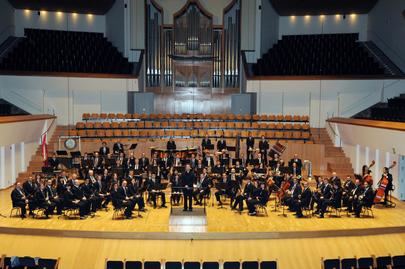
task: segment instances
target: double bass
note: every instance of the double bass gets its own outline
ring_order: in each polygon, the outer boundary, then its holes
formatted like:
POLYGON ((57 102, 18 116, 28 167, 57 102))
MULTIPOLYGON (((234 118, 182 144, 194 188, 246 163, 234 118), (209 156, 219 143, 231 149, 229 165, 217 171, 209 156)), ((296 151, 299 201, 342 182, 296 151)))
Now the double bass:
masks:
MULTIPOLYGON (((374 203, 379 203, 385 194, 385 191, 389 182, 386 174, 383 174, 383 175, 380 181, 379 180, 378 188, 376 192, 375 198, 374 199, 374 203)), ((388 166, 388 170, 396 166, 396 161, 395 160, 389 168, 388 166)))
POLYGON ((367 182, 370 186, 373 185, 373 180, 372 176, 369 172, 369 169, 376 164, 375 163, 375 162, 374 159, 368 167, 366 166, 367 165, 363 166, 363 182, 367 182))

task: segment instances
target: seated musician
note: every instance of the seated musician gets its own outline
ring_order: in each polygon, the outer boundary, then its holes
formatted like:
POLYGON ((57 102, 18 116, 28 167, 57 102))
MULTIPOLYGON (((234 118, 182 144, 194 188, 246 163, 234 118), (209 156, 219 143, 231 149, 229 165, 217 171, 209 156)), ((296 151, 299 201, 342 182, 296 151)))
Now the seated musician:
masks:
POLYGON ((77 181, 77 176, 76 174, 72 174, 72 179, 73 185, 71 189, 72 194, 73 192, 74 198, 75 200, 79 201, 78 206, 79 204, 79 210, 83 210, 84 215, 90 215, 91 204, 90 203, 85 195, 85 194, 80 186, 79 181, 78 179, 77 181))
POLYGON ((310 207, 312 211, 314 209, 314 205, 316 202, 317 206, 320 202, 320 198, 322 194, 323 190, 323 189, 325 186, 323 179, 320 177, 315 177, 316 184, 316 188, 314 192, 313 193, 313 199, 311 200, 310 207))
POLYGON ((92 169, 97 173, 101 173, 103 169, 103 158, 100 157, 98 152, 96 152, 94 153, 93 164, 92 169))
POLYGON ((92 184, 96 182, 96 177, 94 176, 94 172, 93 170, 89 170, 88 172, 88 176, 86 178, 90 180, 88 181, 92 184))
POLYGON ((348 176, 345 181, 342 188, 343 189, 342 198, 342 203, 344 207, 349 207, 349 201, 352 191, 356 186, 353 182, 352 178, 349 176, 348 176))
POLYGON ((26 218, 26 207, 29 203, 29 201, 22 187, 20 182, 16 182, 14 190, 11 192, 12 206, 15 207, 19 207, 21 210, 21 218, 26 218))
POLYGON ((189 162, 192 169, 194 169, 197 165, 197 160, 194 153, 192 154, 191 155, 189 162))
POLYGON ((129 197, 133 202, 134 204, 134 208, 137 204, 138 206, 139 211, 145 211, 145 202, 143 196, 143 192, 141 184, 140 186, 140 181, 136 180, 136 179, 134 176, 129 183, 128 185, 129 197))
POLYGON ((250 177, 247 177, 247 181, 243 191, 244 192, 239 195, 236 195, 234 205, 233 203, 232 208, 233 210, 238 209, 239 213, 243 211, 243 201, 247 201, 246 202, 250 199, 248 198, 253 198, 253 194, 254 194, 256 188, 250 177))
POLYGON ((101 202, 101 208, 107 208, 108 204, 111 200, 110 194, 108 188, 106 181, 103 181, 103 176, 101 175, 97 175, 96 180, 97 181, 93 183, 93 187, 95 195, 101 202))
POLYGON ((247 202, 247 206, 249 211, 249 215, 252 216, 256 215, 257 214, 256 209, 256 205, 260 204, 262 205, 266 205, 269 199, 269 193, 264 182, 261 182, 260 184, 260 188, 256 190, 251 198, 248 198, 247 202))
POLYGON ((131 152, 125 163, 126 163, 126 166, 127 170, 135 169, 134 168, 135 165, 136 159, 133 152, 131 152))
POLYGON ((206 134, 204 139, 202 140, 201 147, 203 151, 207 149, 209 149, 209 148, 212 144, 210 138, 209 140, 208 134, 206 134))
POLYGON ((108 171, 112 170, 112 169, 115 165, 115 160, 112 155, 113 154, 109 153, 105 156, 104 155, 103 166, 104 164, 104 169, 107 169, 108 171))
POLYGON ((287 191, 288 195, 284 198, 284 205, 288 206, 290 211, 294 211, 294 205, 299 199, 299 197, 302 193, 302 188, 299 181, 298 177, 293 177, 293 183, 291 189, 287 191))
POLYGON ((153 205, 153 207, 156 208, 157 204, 157 197, 160 196, 161 198, 161 207, 162 207, 166 208, 165 194, 162 189, 162 185, 160 183, 156 178, 156 174, 152 174, 150 180, 149 178, 147 184, 147 188, 151 201, 152 199, 153 205))
POLYGON ((237 182, 235 177, 228 176, 225 172, 224 174, 223 172, 221 181, 218 182, 217 189, 218 189, 215 195, 217 201, 219 206, 222 206, 221 195, 225 195, 231 199, 231 207, 232 205, 234 200, 238 189, 240 188, 238 182, 237 182))
POLYGON ((102 156, 106 156, 106 155, 110 154, 110 150, 105 141, 104 142, 103 140, 102 145, 99 150, 99 154, 102 156))
POLYGON ((220 160, 217 160, 216 164, 215 165, 211 170, 212 174, 215 174, 216 177, 220 178, 225 171, 225 167, 221 164, 220 160))
POLYGON ((308 185, 308 182, 304 182, 303 185, 304 189, 303 187, 302 193, 298 196, 298 200, 295 200, 294 202, 294 206, 296 213, 296 217, 298 218, 302 218, 303 216, 302 212, 302 208, 306 208, 310 206, 311 196, 312 198, 312 193, 308 185))
POLYGON ((237 174, 239 174, 244 177, 245 175, 246 177, 247 172, 248 172, 246 168, 245 167, 241 165, 239 160, 236 160, 235 165, 235 167, 234 167, 237 174))
POLYGON ((119 158, 118 160, 117 158, 116 163, 113 169, 112 170, 113 173, 117 174, 118 178, 121 179, 124 177, 125 169, 125 168, 122 161, 119 158))
POLYGON ((379 186, 381 181, 383 178, 387 178, 388 182, 388 183, 385 188, 384 197, 384 199, 383 204, 386 205, 388 200, 389 194, 389 192, 393 190, 393 177, 391 173, 389 173, 389 169, 388 167, 384 167, 383 169, 383 173, 381 178, 378 184, 377 185, 379 186))
POLYGON ((131 201, 127 195, 127 186, 118 188, 118 183, 113 183, 112 189, 111 192, 111 197, 114 208, 125 208, 124 214, 126 219, 132 219, 132 212, 134 207, 134 203, 131 201))
POLYGON ((341 179, 338 177, 336 172, 332 172, 332 175, 330 179, 329 178, 329 182, 333 185, 335 183, 340 186, 342 185, 341 183, 341 179))
POLYGON ((167 143, 167 147, 166 145, 167 151, 171 152, 175 150, 176 150, 176 144, 172 137, 170 137, 168 142, 167 143))
POLYGON ((80 177, 83 178, 87 176, 87 173, 89 169, 91 169, 93 163, 92 158, 87 154, 89 153, 85 152, 82 158, 80 166, 81 167, 80 172, 80 177))
POLYGON ((147 169, 149 165, 149 160, 145 155, 145 153, 142 153, 142 155, 140 159, 139 160, 139 165, 140 165, 142 169, 147 169))
POLYGON ((220 140, 218 140, 217 145, 217 150, 218 152, 222 152, 222 151, 227 149, 227 146, 226 141, 223 135, 222 135, 220 140))
POLYGON ((180 203, 180 199, 182 194, 182 185, 180 180, 180 176, 177 172, 177 175, 176 173, 171 181, 171 200, 172 204, 177 205, 181 204, 180 203))
POLYGON ((321 192, 318 197, 317 204, 317 209, 315 212, 315 214, 320 214, 321 212, 321 208, 325 200, 329 200, 331 198, 332 194, 332 187, 329 182, 329 179, 325 177, 323 181, 324 185, 321 192))
POLYGON ((66 184, 66 190, 64 193, 63 197, 64 207, 69 208, 79 208, 79 211, 80 219, 84 219, 86 216, 88 212, 88 204, 86 200, 80 199, 71 191, 72 186, 68 184, 67 186, 66 184))
POLYGON ((151 164, 149 164, 153 167, 156 167, 160 166, 160 157, 159 159, 158 154, 159 153, 155 152, 154 153, 151 160, 151 164))
POLYGON ((80 187, 83 193, 90 205, 90 210, 93 214, 94 213, 98 210, 97 209, 101 208, 102 200, 102 198, 101 197, 96 195, 95 190, 92 183, 89 178, 86 178, 85 181, 80 187))
POLYGON ((46 181, 46 187, 45 185, 46 191, 50 201, 56 206, 57 210, 57 215, 60 215, 62 212, 63 206, 63 202, 62 198, 58 195, 57 191, 53 187, 52 180, 50 179, 46 181))
POLYGON ((358 196, 356 202, 354 203, 354 207, 355 217, 358 218, 360 217, 360 214, 363 206, 370 207, 373 205, 374 196, 374 192, 371 186, 371 184, 370 186, 366 180, 364 183, 364 189, 362 193, 358 196))
POLYGON ((52 156, 53 157, 48 158, 48 164, 50 168, 51 166, 54 170, 58 170, 59 162, 59 161, 56 154, 54 152, 52 156))
POLYGON ((211 167, 215 165, 214 162, 213 157, 209 155, 211 154, 207 153, 204 158, 203 165, 206 167, 211 167))
POLYGON ((51 202, 47 191, 46 190, 45 185, 42 183, 41 183, 36 193, 35 194, 35 198, 37 207, 46 210, 44 211, 46 218, 49 218, 49 215, 52 215, 54 211, 55 207, 55 203, 51 202))
POLYGON ((291 168, 290 166, 290 170, 289 173, 296 177, 301 176, 301 168, 298 167, 297 163, 293 162, 291 168))
POLYGON ((366 182, 369 184, 367 185, 370 185, 372 186, 373 184, 373 180, 372 171, 370 170, 366 170, 368 171, 364 174, 363 179, 363 185, 365 181, 366 182))
POLYGON ((30 211, 29 214, 34 216, 33 211, 36 207, 37 206, 35 202, 35 193, 36 193, 38 189, 38 185, 37 184, 34 180, 32 176, 30 176, 26 182, 24 182, 22 186, 24 190, 25 195, 29 202, 29 209, 30 211))
POLYGON ((208 195, 210 193, 210 189, 212 184, 210 178, 208 177, 207 170, 204 168, 202 172, 198 181, 196 187, 193 192, 194 201, 196 202, 196 205, 202 205, 202 201, 204 197, 208 195))
POLYGON ((169 157, 167 153, 164 153, 163 158, 160 159, 160 164, 161 168, 163 168, 167 170, 172 166, 173 158, 169 157))
POLYGON ((177 153, 174 159, 173 164, 174 167, 178 167, 182 166, 182 160, 179 153, 177 153))
POLYGON ((300 158, 298 158, 298 154, 294 154, 294 157, 289 161, 288 165, 291 169, 292 168, 294 163, 295 163, 297 168, 301 170, 302 168, 302 162, 300 158))
POLYGON ((342 189, 340 185, 336 182, 334 183, 333 183, 330 196, 321 200, 320 207, 319 217, 322 218, 324 218, 324 214, 326 211, 328 206, 331 206, 335 208, 339 208, 341 207, 342 193, 342 189))
POLYGON ((197 165, 195 166, 195 170, 198 171, 203 171, 201 170, 205 168, 203 162, 204 161, 200 158, 198 159, 197 160, 197 165))

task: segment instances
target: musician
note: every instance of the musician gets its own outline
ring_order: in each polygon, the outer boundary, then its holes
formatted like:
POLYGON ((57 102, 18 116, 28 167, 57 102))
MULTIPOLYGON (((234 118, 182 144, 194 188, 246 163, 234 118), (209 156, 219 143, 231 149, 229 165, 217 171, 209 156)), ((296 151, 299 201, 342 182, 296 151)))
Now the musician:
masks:
POLYGON ((21 210, 21 218, 26 218, 26 207, 28 203, 29 205, 29 201, 25 194, 24 190, 22 187, 20 182, 16 182, 14 190, 11 192, 12 206, 15 207, 19 207, 21 210))
MULTIPOLYGON (((66 185, 66 190, 64 193, 63 199, 65 207, 70 208, 79 208, 79 211, 80 219, 84 219, 88 213, 89 212, 88 205, 89 205, 86 199, 80 190, 81 196, 76 195, 80 192, 73 193, 72 188, 73 188, 70 184, 66 185)), ((78 186, 76 188, 79 189, 78 186)), ((78 185, 78 181, 77 184, 78 185)))
POLYGON ((269 144, 267 140, 264 138, 266 137, 262 135, 261 140, 259 142, 259 151, 261 154, 263 158, 265 164, 266 163, 267 165, 267 157, 269 148, 269 144))
MULTIPOLYGON (((240 188, 238 182, 236 181, 236 177, 231 177, 231 175, 228 176, 226 173, 222 173, 222 178, 217 187, 218 190, 215 194, 215 196, 219 206, 222 206, 221 195, 225 195, 229 197, 231 200, 231 207, 232 205, 234 200, 238 189, 240 188)), ((235 171, 233 168, 231 171, 233 170, 233 172, 235 171)))
POLYGON ((113 169, 112 170, 113 175, 115 173, 119 179, 122 179, 124 176, 125 168, 122 161, 119 158, 118 160, 117 158, 116 163, 113 169))
POLYGON ((253 216, 257 214, 256 209, 256 205, 259 204, 266 205, 268 201, 269 197, 269 193, 264 182, 260 183, 260 188, 254 192, 253 197, 249 198, 248 197, 247 204, 250 216, 253 216))
POLYGON ((288 206, 290 211, 294 211, 294 204, 296 204, 299 199, 299 197, 302 193, 302 188, 297 177, 293 177, 293 183, 291 189, 287 192, 288 194, 289 195, 284 198, 284 205, 286 205, 288 206))
POLYGON ((204 161, 200 158, 198 159, 197 160, 197 165, 195 166, 195 170, 198 171, 200 171, 205 168, 203 162, 204 161))
POLYGON ((59 197, 63 197, 64 192, 66 191, 66 186, 68 183, 68 179, 65 171, 62 171, 57 180, 57 193, 59 197))
POLYGON ((204 168, 196 185, 193 192, 193 197, 196 205, 202 205, 202 201, 204 197, 205 196, 206 196, 210 193, 210 189, 212 184, 210 178, 208 177, 207 170, 204 168))
POLYGON ((180 175, 178 174, 176 174, 171 182, 171 200, 172 204, 177 205, 179 205, 181 196, 181 192, 182 184, 180 180, 180 175))
POLYGON ((176 150, 176 144, 172 137, 170 137, 168 142, 167 143, 167 151, 171 152, 175 150, 176 150))
POLYGON ((237 208, 238 208, 238 211, 241 212, 243 211, 243 201, 246 201, 246 204, 250 197, 251 199, 256 189, 255 185, 252 182, 250 176, 249 178, 248 176, 247 181, 242 194, 238 195, 235 197, 235 201, 232 207, 233 210, 237 208))
POLYGON ((192 169, 194 169, 197 165, 197 160, 195 156, 195 154, 191 154, 191 156, 189 162, 192 169))
POLYGON ((297 163, 293 162, 289 172, 290 172, 290 174, 296 177, 301 176, 301 169, 302 168, 298 167, 297 163))
POLYGON ((134 208, 134 204, 132 200, 128 197, 127 193, 128 193, 125 180, 123 183, 125 182, 125 186, 120 187, 119 189, 118 184, 119 183, 114 183, 111 191, 111 195, 113 206, 116 208, 125 208, 124 214, 126 219, 132 219, 132 212, 134 208))
POLYGON ((148 168, 149 164, 149 160, 145 155, 145 153, 142 153, 142 157, 139 160, 139 165, 140 165, 143 170, 144 168, 144 170, 148 168))
POLYGON ((333 186, 331 190, 331 195, 327 198, 323 197, 325 198, 321 200, 319 217, 322 218, 324 218, 324 214, 326 211, 328 206, 331 206, 335 208, 339 208, 341 207, 342 193, 342 189, 338 182, 334 182, 332 186, 333 186))
POLYGON ((34 215, 33 211, 36 207, 35 195, 38 189, 38 186, 35 181, 34 181, 32 176, 30 176, 26 182, 24 182, 22 186, 24 190, 24 193, 29 201, 29 213, 32 217, 34 215))
POLYGON ((214 162, 212 155, 211 157, 210 154, 207 153, 204 158, 203 165, 206 167, 211 167, 215 165, 214 162))
POLYGON ((332 172, 332 176, 329 181, 332 184, 336 183, 339 186, 341 186, 341 179, 337 176, 336 172, 332 172))
POLYGON ((99 154, 102 156, 107 156, 110 152, 110 150, 105 141, 104 142, 103 140, 102 145, 99 150, 99 154))
POLYGON ((81 165, 80 174, 81 178, 83 178, 87 176, 87 173, 90 168, 91 170, 91 168, 93 164, 92 158, 89 156, 87 152, 85 152, 81 161, 81 165))
POLYGON ((124 147, 122 143, 118 140, 114 143, 113 148, 113 153, 118 155, 122 153, 124 153, 124 147))
POLYGON ((115 159, 113 158, 111 153, 108 153, 104 158, 103 163, 104 169, 107 169, 109 172, 115 165, 115 159))
POLYGON ((217 150, 218 152, 222 152, 222 151, 227 149, 227 146, 226 141, 223 135, 222 135, 220 140, 218 140, 217 145, 217 150))
POLYGON ((129 196, 130 194, 130 199, 133 201, 134 205, 138 205, 138 207, 139 211, 145 211, 145 202, 142 194, 143 192, 142 187, 140 181, 137 180, 133 177, 129 182, 128 186, 129 196))
POLYGON ((153 203, 153 207, 156 208, 157 206, 157 197, 160 196, 161 198, 161 207, 162 207, 166 208, 165 194, 162 190, 162 186, 158 180, 157 181, 156 176, 155 174, 151 174, 151 176, 147 183, 147 188, 150 198, 151 199, 153 203))
POLYGON ((103 168, 102 165, 103 158, 100 157, 98 152, 95 152, 94 155, 92 169, 98 173, 101 173, 103 168))
POLYGON ((102 175, 97 175, 96 180, 93 184, 93 187, 96 198, 97 196, 101 201, 101 208, 107 208, 108 204, 111 200, 111 197, 108 188, 107 181, 104 181, 102 175))
POLYGON ((294 207, 296 212, 296 216, 297 218, 301 218, 303 217, 302 210, 303 207, 309 207, 312 195, 312 193, 308 185, 308 182, 304 182, 303 185, 304 189, 303 187, 302 193, 298 196, 298 201, 297 199, 294 203, 294 207))
POLYGON ((363 183, 366 182, 370 185, 373 185, 373 181, 372 172, 373 171, 369 170, 364 174, 363 179, 363 183))
MULTIPOLYGON (((311 201, 310 206, 311 210, 313 210, 315 202, 316 204, 317 202, 317 206, 320 202, 320 199, 324 188, 325 186, 324 181, 319 177, 315 177, 316 183, 317 184, 316 187, 315 191, 313 193, 313 198, 311 201)), ((319 211, 318 212, 319 214, 319 211)))
POLYGON ((160 168, 160 157, 159 159, 158 154, 159 153, 155 152, 154 153, 151 160, 151 166, 153 167, 157 167, 159 166, 160 168))
POLYGON ((247 159, 248 163, 252 158, 253 160, 253 154, 255 141, 253 137, 252 136, 251 132, 248 133, 248 138, 246 140, 246 145, 247 159))
POLYGON ((329 180, 328 178, 324 178, 323 183, 324 181, 324 185, 322 190, 317 201, 317 209, 315 213, 316 214, 320 214, 322 206, 325 200, 329 200, 331 198, 332 194, 332 187, 329 182, 329 180))
POLYGON ((136 159, 133 152, 132 151, 126 161, 126 168, 129 170, 134 169, 136 159))
POLYGON ((342 196, 342 202, 344 207, 348 207, 349 202, 349 198, 351 194, 352 191, 356 186, 353 182, 350 176, 348 176, 345 181, 342 187, 343 191, 342 196))
POLYGON ((62 198, 58 195, 56 190, 53 188, 51 179, 50 179, 46 181, 46 184, 45 189, 49 198, 49 199, 56 207, 57 211, 57 215, 61 215, 62 213, 63 206, 63 202, 62 198))
POLYGON ((94 176, 94 172, 93 170, 89 170, 88 173, 88 177, 86 178, 90 180, 88 181, 92 184, 96 182, 96 177, 94 176))
POLYGON ((44 211, 46 219, 47 218, 49 218, 49 215, 52 215, 54 211, 55 207, 55 204, 51 202, 49 198, 48 193, 45 188, 45 186, 42 182, 39 186, 39 187, 35 194, 35 198, 37 207, 46 210, 44 211))
POLYGON ((294 157, 289 161, 289 165, 290 169, 292 167, 294 163, 296 163, 296 167, 298 167, 301 171, 302 167, 302 162, 300 158, 298 158, 298 154, 294 154, 294 157))
POLYGON ((213 167, 211 172, 214 174, 216 174, 221 175, 224 171, 225 173, 225 167, 222 165, 220 160, 217 160, 215 166, 213 167))
POLYGON ((187 165, 186 163, 185 172, 182 174, 181 179, 183 190, 184 203, 184 207, 183 211, 188 211, 186 210, 192 211, 192 201, 193 189, 193 185, 196 180, 194 173, 191 171, 191 167, 188 163, 187 165))
POLYGON ((374 198, 374 192, 371 186, 372 185, 369 185, 367 181, 365 182, 364 183, 364 190, 362 194, 360 194, 357 200, 359 200, 354 204, 355 217, 358 218, 360 217, 360 214, 363 206, 370 207, 372 206, 374 198))
POLYGON ((209 150, 209 148, 212 144, 210 138, 209 140, 208 134, 206 134, 204 139, 202 141, 201 146, 203 151, 207 149, 209 150))
POLYGON ((343 202, 344 205, 347 205, 347 208, 348 212, 353 212, 354 207, 357 202, 358 198, 363 191, 363 188, 359 179, 356 179, 355 182, 353 189, 348 193, 348 195, 343 202))
POLYGON ((175 167, 179 167, 182 166, 182 160, 179 153, 177 153, 175 158, 173 162, 173 166, 175 167))
POLYGON ((48 165, 54 169, 52 170, 57 170, 59 165, 59 161, 56 154, 54 152, 52 156, 53 157, 48 158, 48 165))
POLYGON ((387 186, 386 184, 384 195, 384 199, 383 204, 386 205, 388 200, 389 194, 390 191, 393 190, 393 177, 391 173, 390 174, 389 169, 388 167, 384 167, 383 169, 383 173, 381 178, 378 184, 378 186, 380 186, 382 179, 386 178, 388 181, 387 186))

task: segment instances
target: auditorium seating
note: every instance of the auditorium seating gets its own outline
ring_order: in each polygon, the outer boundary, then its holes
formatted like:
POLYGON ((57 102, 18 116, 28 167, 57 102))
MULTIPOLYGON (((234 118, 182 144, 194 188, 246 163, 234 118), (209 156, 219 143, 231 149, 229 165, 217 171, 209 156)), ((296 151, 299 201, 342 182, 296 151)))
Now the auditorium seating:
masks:
POLYGON ((277 261, 241 261, 243 262, 235 261, 227 261, 223 262, 213 261, 171 261, 143 261, 128 261, 110 260, 106 259, 106 269, 160 269, 163 262, 165 269, 217 269, 221 268, 225 269, 277 269, 277 261), (223 266, 221 267, 221 262, 223 266))
POLYGON ((14 256, 8 256, 4 255, 1 257, 0 264, 0 268, 4 268, 5 269, 9 268, 22 269, 57 269, 59 265, 59 258, 57 259, 51 259, 35 257, 30 257, 26 256, 22 257, 14 256))
POLYGON ((79 135, 84 138, 99 138, 138 137, 142 138, 165 137, 192 137, 199 138, 207 135, 214 138, 222 136, 229 138, 233 138, 239 136, 243 138, 248 137, 250 132, 252 136, 257 138, 264 136, 269 139, 284 140, 293 140, 306 142, 310 142, 311 136, 308 116, 290 115, 255 115, 211 114, 207 115, 197 114, 152 114, 148 115, 144 114, 108 114, 107 118, 104 113, 84 113, 82 118, 85 122, 76 122, 76 128, 71 135, 79 135))
POLYGON ((382 269, 401 269, 405 268, 405 255, 392 256, 388 255, 389 256, 385 256, 375 257, 375 256, 356 258, 357 257, 350 258, 322 259, 322 269, 382 269))
POLYGON ((384 70, 374 60, 361 45, 358 41, 358 33, 351 34, 328 34, 306 35, 290 35, 284 36, 266 53, 253 66, 253 73, 257 76, 264 76, 279 75, 284 76, 288 75, 295 76, 318 75, 380 75, 384 74, 384 70))
POLYGON ((15 71, 50 72, 98 73, 121 74, 131 74, 133 70, 133 65, 104 37, 102 33, 97 33, 66 31, 31 29, 25 29, 25 38, 20 42, 16 46, 13 50, 0 64, 0 70, 15 71))

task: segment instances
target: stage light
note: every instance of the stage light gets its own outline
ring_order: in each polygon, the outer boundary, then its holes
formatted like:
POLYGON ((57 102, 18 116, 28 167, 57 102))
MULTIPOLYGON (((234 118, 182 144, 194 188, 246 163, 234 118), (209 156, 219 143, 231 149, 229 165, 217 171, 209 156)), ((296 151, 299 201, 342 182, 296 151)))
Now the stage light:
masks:
POLYGON ((291 17, 290 15, 290 20, 291 22, 295 22, 296 18, 296 16, 292 15, 291 17))
POLYGON ((320 15, 320 19, 323 20, 325 17, 325 15, 320 15))
POLYGON ((352 14, 349 16, 353 19, 355 19, 357 16, 357 14, 352 14))

